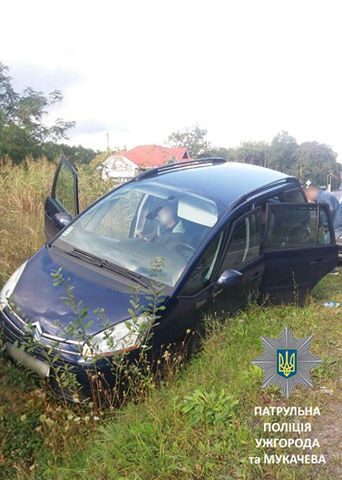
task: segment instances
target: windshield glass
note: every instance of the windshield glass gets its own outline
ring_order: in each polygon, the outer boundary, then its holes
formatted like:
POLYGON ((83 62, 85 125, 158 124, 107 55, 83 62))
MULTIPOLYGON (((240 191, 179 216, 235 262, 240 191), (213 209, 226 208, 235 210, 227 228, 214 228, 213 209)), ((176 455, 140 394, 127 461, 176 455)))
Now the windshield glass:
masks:
POLYGON ((126 185, 108 195, 82 215, 56 239, 55 244, 59 247, 69 251, 75 248, 99 257, 145 277, 153 278, 152 266, 156 258, 161 258, 163 267, 159 280, 169 286, 174 286, 191 258, 208 235, 218 220, 218 207, 214 200, 193 193, 185 192, 158 182, 143 181, 126 185))

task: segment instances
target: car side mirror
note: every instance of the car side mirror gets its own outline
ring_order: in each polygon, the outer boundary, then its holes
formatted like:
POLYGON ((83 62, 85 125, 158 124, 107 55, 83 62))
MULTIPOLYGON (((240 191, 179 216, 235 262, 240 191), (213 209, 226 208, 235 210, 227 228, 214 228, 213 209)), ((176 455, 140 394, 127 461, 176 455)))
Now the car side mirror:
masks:
POLYGON ((58 229, 61 229, 65 227, 70 224, 73 219, 73 217, 68 213, 60 212, 58 212, 54 214, 53 219, 55 224, 58 229))
POLYGON ((240 287, 242 282, 243 277, 242 273, 236 270, 232 269, 228 269, 223 272, 220 276, 217 281, 217 286, 221 288, 234 287, 240 287))

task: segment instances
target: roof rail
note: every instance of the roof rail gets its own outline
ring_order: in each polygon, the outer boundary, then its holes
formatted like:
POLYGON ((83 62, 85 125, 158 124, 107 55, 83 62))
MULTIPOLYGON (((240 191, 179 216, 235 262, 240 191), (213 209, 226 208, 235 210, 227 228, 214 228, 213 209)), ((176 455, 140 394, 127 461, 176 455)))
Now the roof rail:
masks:
POLYGON ((157 176, 161 174, 168 173, 174 171, 199 167, 209 165, 214 165, 219 164, 226 163, 225 159, 221 157, 209 157, 207 158, 201 158, 185 162, 179 162, 164 166, 160 167, 153 168, 141 173, 134 178, 134 181, 138 181, 142 179, 157 176))
POLYGON ((299 180, 296 177, 292 176, 288 176, 274 181, 262 186, 258 187, 255 189, 245 194, 244 194, 237 198, 235 202, 233 202, 232 207, 233 208, 241 204, 245 201, 256 195, 264 190, 266 190, 271 187, 275 188, 284 184, 293 182, 294 183, 300 184, 299 180))

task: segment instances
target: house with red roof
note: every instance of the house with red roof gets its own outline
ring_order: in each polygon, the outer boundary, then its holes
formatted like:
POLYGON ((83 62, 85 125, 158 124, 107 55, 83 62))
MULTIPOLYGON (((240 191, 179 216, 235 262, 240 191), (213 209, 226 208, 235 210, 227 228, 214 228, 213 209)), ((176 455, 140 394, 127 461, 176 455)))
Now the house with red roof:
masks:
POLYGON ((125 151, 114 152, 102 163, 101 170, 101 174, 103 181, 112 178, 123 182, 130 179, 136 175, 141 171, 148 169, 165 165, 169 163, 174 163, 192 160, 188 151, 185 147, 167 147, 156 145, 141 145, 125 151))

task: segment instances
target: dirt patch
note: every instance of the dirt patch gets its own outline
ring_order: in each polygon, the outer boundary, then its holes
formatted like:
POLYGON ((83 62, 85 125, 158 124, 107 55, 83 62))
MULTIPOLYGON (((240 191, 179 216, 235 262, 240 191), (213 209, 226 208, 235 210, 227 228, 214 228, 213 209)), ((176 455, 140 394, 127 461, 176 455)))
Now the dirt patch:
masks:
MULTIPOLYGON (((342 479, 342 400, 337 398, 333 399, 325 405, 320 417, 313 425, 313 437, 318 438, 320 445, 320 453, 324 454, 327 464, 326 463, 325 473, 328 474, 328 478, 332 480, 342 479)), ((319 468, 318 466, 316 472, 318 473, 319 468)))

